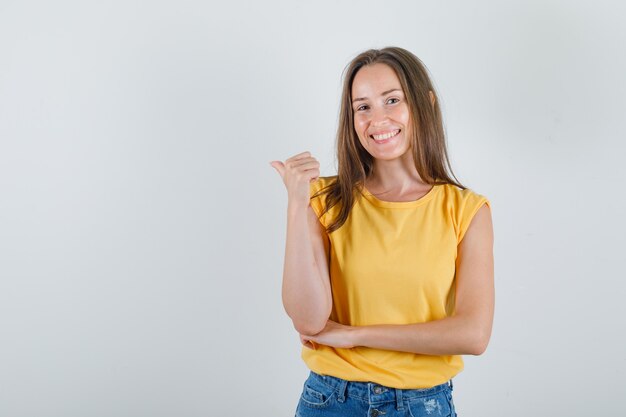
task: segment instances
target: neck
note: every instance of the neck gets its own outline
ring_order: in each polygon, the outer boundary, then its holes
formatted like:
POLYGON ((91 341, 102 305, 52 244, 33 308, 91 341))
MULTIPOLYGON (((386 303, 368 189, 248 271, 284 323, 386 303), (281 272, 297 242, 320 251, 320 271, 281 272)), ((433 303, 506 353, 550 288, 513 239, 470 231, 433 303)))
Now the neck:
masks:
POLYGON ((399 158, 392 160, 383 160, 375 159, 372 172, 366 180, 366 188, 369 183, 373 187, 387 190, 400 192, 413 189, 417 186, 426 185, 418 173, 411 154, 407 152, 406 157, 399 158))

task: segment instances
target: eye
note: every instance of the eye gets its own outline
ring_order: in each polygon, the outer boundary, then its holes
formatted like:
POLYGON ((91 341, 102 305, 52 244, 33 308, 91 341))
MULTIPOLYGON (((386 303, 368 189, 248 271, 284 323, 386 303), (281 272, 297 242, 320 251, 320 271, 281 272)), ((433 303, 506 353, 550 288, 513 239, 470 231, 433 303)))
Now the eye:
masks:
MULTIPOLYGON (((401 101, 399 99, 395 98, 391 98, 388 100, 394 100, 401 101)), ((392 104, 394 104, 393 102, 392 104)))
POLYGON ((363 105, 359 107, 355 110, 358 111, 359 111, 363 108, 368 106, 365 105, 363 105))

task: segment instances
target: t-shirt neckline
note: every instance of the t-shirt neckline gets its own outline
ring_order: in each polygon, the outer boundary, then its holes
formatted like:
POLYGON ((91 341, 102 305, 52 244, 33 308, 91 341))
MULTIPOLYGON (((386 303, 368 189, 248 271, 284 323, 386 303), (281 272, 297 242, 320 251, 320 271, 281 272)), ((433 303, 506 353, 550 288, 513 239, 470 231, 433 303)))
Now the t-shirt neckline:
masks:
POLYGON ((396 202, 381 200, 376 197, 364 186, 362 195, 369 201, 373 204, 379 207, 388 208, 410 208, 415 207, 421 205, 430 200, 439 189, 443 185, 437 184, 432 186, 430 190, 423 196, 416 200, 400 202, 396 202))

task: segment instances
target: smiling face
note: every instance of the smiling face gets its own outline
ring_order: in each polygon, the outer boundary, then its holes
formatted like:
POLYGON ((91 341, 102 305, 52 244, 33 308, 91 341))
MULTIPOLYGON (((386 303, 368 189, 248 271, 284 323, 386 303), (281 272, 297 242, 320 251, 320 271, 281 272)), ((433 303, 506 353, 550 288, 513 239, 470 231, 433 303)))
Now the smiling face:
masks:
POLYGON ((407 102, 399 80, 394 70, 386 64, 378 63, 360 68, 352 81, 352 105, 354 124, 354 128, 362 145, 373 158, 384 160, 390 160, 402 157, 410 157, 410 114, 407 102))

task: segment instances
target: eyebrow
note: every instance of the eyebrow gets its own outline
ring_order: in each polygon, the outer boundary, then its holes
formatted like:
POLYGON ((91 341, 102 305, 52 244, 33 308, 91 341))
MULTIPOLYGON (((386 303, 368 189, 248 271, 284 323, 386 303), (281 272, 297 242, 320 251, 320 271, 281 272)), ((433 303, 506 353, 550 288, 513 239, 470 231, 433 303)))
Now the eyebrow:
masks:
MULTIPOLYGON (((391 92, 396 91, 401 91, 400 89, 394 88, 389 90, 388 90, 382 93, 381 96, 383 96, 391 92)), ((362 98, 357 98, 352 100, 352 103, 354 103, 358 101, 363 101, 367 99, 367 97, 360 97, 362 98)))

